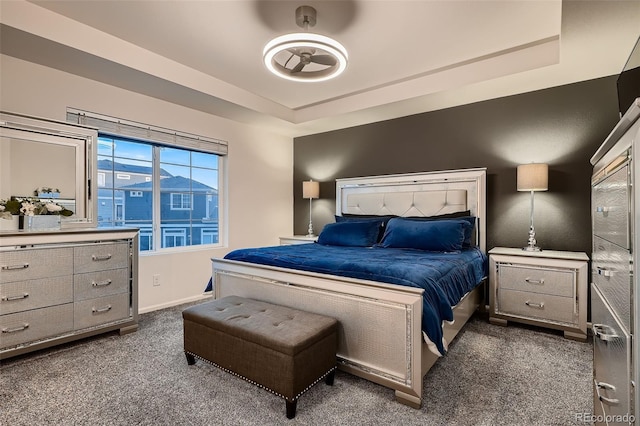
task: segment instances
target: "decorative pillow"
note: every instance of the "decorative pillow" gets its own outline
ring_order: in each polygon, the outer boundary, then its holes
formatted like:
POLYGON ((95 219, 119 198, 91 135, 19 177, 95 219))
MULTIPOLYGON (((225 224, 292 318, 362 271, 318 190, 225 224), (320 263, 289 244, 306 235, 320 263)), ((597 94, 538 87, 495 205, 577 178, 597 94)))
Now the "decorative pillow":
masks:
POLYGON ((341 216, 335 215, 336 222, 354 222, 358 221, 373 222, 378 222, 379 226, 379 230, 377 238, 375 243, 379 242, 383 235, 386 225, 391 218, 396 217, 390 215, 386 216, 364 215, 348 214, 346 213, 341 216))
MULTIPOLYGON (((465 229, 465 239, 463 243, 463 247, 471 247, 477 218, 474 216, 468 216, 456 216, 455 219, 467 221, 471 225, 465 229)), ((433 217, 410 217, 404 218, 409 220, 424 221, 429 221, 448 220, 450 219, 440 219, 442 218, 431 216, 433 217)))
POLYGON ((380 226, 380 221, 354 221, 338 222, 325 225, 317 240, 318 244, 341 246, 370 247, 377 243, 380 226))
POLYGON ((402 218, 395 218, 390 220, 386 228, 384 236, 378 246, 386 248, 409 248, 430 251, 437 251, 441 252, 458 251, 462 249, 467 231, 467 229, 472 227, 467 220, 453 219, 449 219, 425 221, 402 218))

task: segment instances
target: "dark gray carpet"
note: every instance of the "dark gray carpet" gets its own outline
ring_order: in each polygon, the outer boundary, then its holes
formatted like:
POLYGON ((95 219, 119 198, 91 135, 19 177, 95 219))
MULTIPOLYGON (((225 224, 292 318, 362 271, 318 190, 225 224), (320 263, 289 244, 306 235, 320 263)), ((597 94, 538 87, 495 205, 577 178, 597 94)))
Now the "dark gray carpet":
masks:
POLYGON ((560 333, 510 324, 507 328, 489 324, 485 315, 476 314, 449 348, 449 353, 436 364, 425 378, 425 401, 420 411, 396 403, 391 390, 339 371, 334 386, 330 387, 321 382, 300 398, 296 419, 286 420, 284 400, 201 361, 188 367, 182 348, 182 310, 189 304, 141 315, 139 331, 123 336, 112 333, 3 361, 0 365, 0 425, 285 425, 389 425, 559 425, 580 424, 575 413, 592 413, 592 344, 565 340, 560 333))

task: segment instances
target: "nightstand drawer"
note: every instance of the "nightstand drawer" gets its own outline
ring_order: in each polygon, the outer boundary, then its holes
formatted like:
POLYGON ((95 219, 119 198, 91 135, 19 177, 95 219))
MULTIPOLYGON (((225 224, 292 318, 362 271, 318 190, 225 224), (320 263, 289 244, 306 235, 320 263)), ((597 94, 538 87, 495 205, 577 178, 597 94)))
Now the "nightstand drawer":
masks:
POLYGON ((515 290, 566 297, 575 297, 575 272, 571 270, 555 269, 513 264, 501 264, 499 271, 499 284, 502 289, 508 289, 515 290))
POLYGON ((565 297, 552 296, 543 294, 533 294, 526 292, 502 289, 499 293, 498 298, 498 313, 508 315, 514 315, 529 318, 537 318, 548 321, 554 321, 567 324, 577 324, 577 316, 575 313, 575 304, 574 299, 565 297))

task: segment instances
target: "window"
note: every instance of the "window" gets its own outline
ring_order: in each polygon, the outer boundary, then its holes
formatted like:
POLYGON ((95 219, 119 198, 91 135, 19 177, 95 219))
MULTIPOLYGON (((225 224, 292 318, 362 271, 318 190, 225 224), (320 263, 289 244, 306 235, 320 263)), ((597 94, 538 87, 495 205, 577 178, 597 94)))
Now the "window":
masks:
POLYGON ((178 247, 186 245, 186 233, 184 229, 163 229, 163 247, 178 247))
POLYGON ((227 150, 227 142, 145 125, 86 112, 68 109, 67 121, 98 127, 97 161, 98 165, 98 227, 130 226, 140 228, 139 246, 141 251, 157 251, 162 249, 220 243, 220 190, 223 186, 221 169, 227 150))
POLYGON ((99 134, 98 173, 117 177, 112 181, 105 179, 105 184, 99 187, 98 227, 131 226, 140 228, 140 251, 219 243, 218 222, 219 155, 163 146, 147 142, 134 141, 99 134), (159 225, 160 238, 153 238, 155 224, 159 225), (130 170, 125 180, 118 170, 130 170), (156 247, 154 242, 159 242, 161 247, 156 247))
POLYGON ((202 244, 212 244, 216 242, 217 234, 217 228, 213 228, 206 229, 202 229, 201 232, 201 238, 202 244))
POLYGON ((190 210, 192 205, 192 198, 191 194, 170 193, 171 207, 172 210, 190 210))

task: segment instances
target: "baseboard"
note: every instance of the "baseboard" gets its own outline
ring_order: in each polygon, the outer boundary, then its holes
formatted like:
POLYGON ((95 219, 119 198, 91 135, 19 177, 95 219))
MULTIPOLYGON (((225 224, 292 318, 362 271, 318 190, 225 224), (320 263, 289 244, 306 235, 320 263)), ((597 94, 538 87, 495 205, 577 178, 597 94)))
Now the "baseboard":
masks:
POLYGON ((210 299, 212 296, 212 292, 207 292, 209 293, 205 293, 187 298, 176 300, 161 304, 149 306, 144 308, 139 309, 139 314, 142 314, 175 306, 196 301, 210 299))

